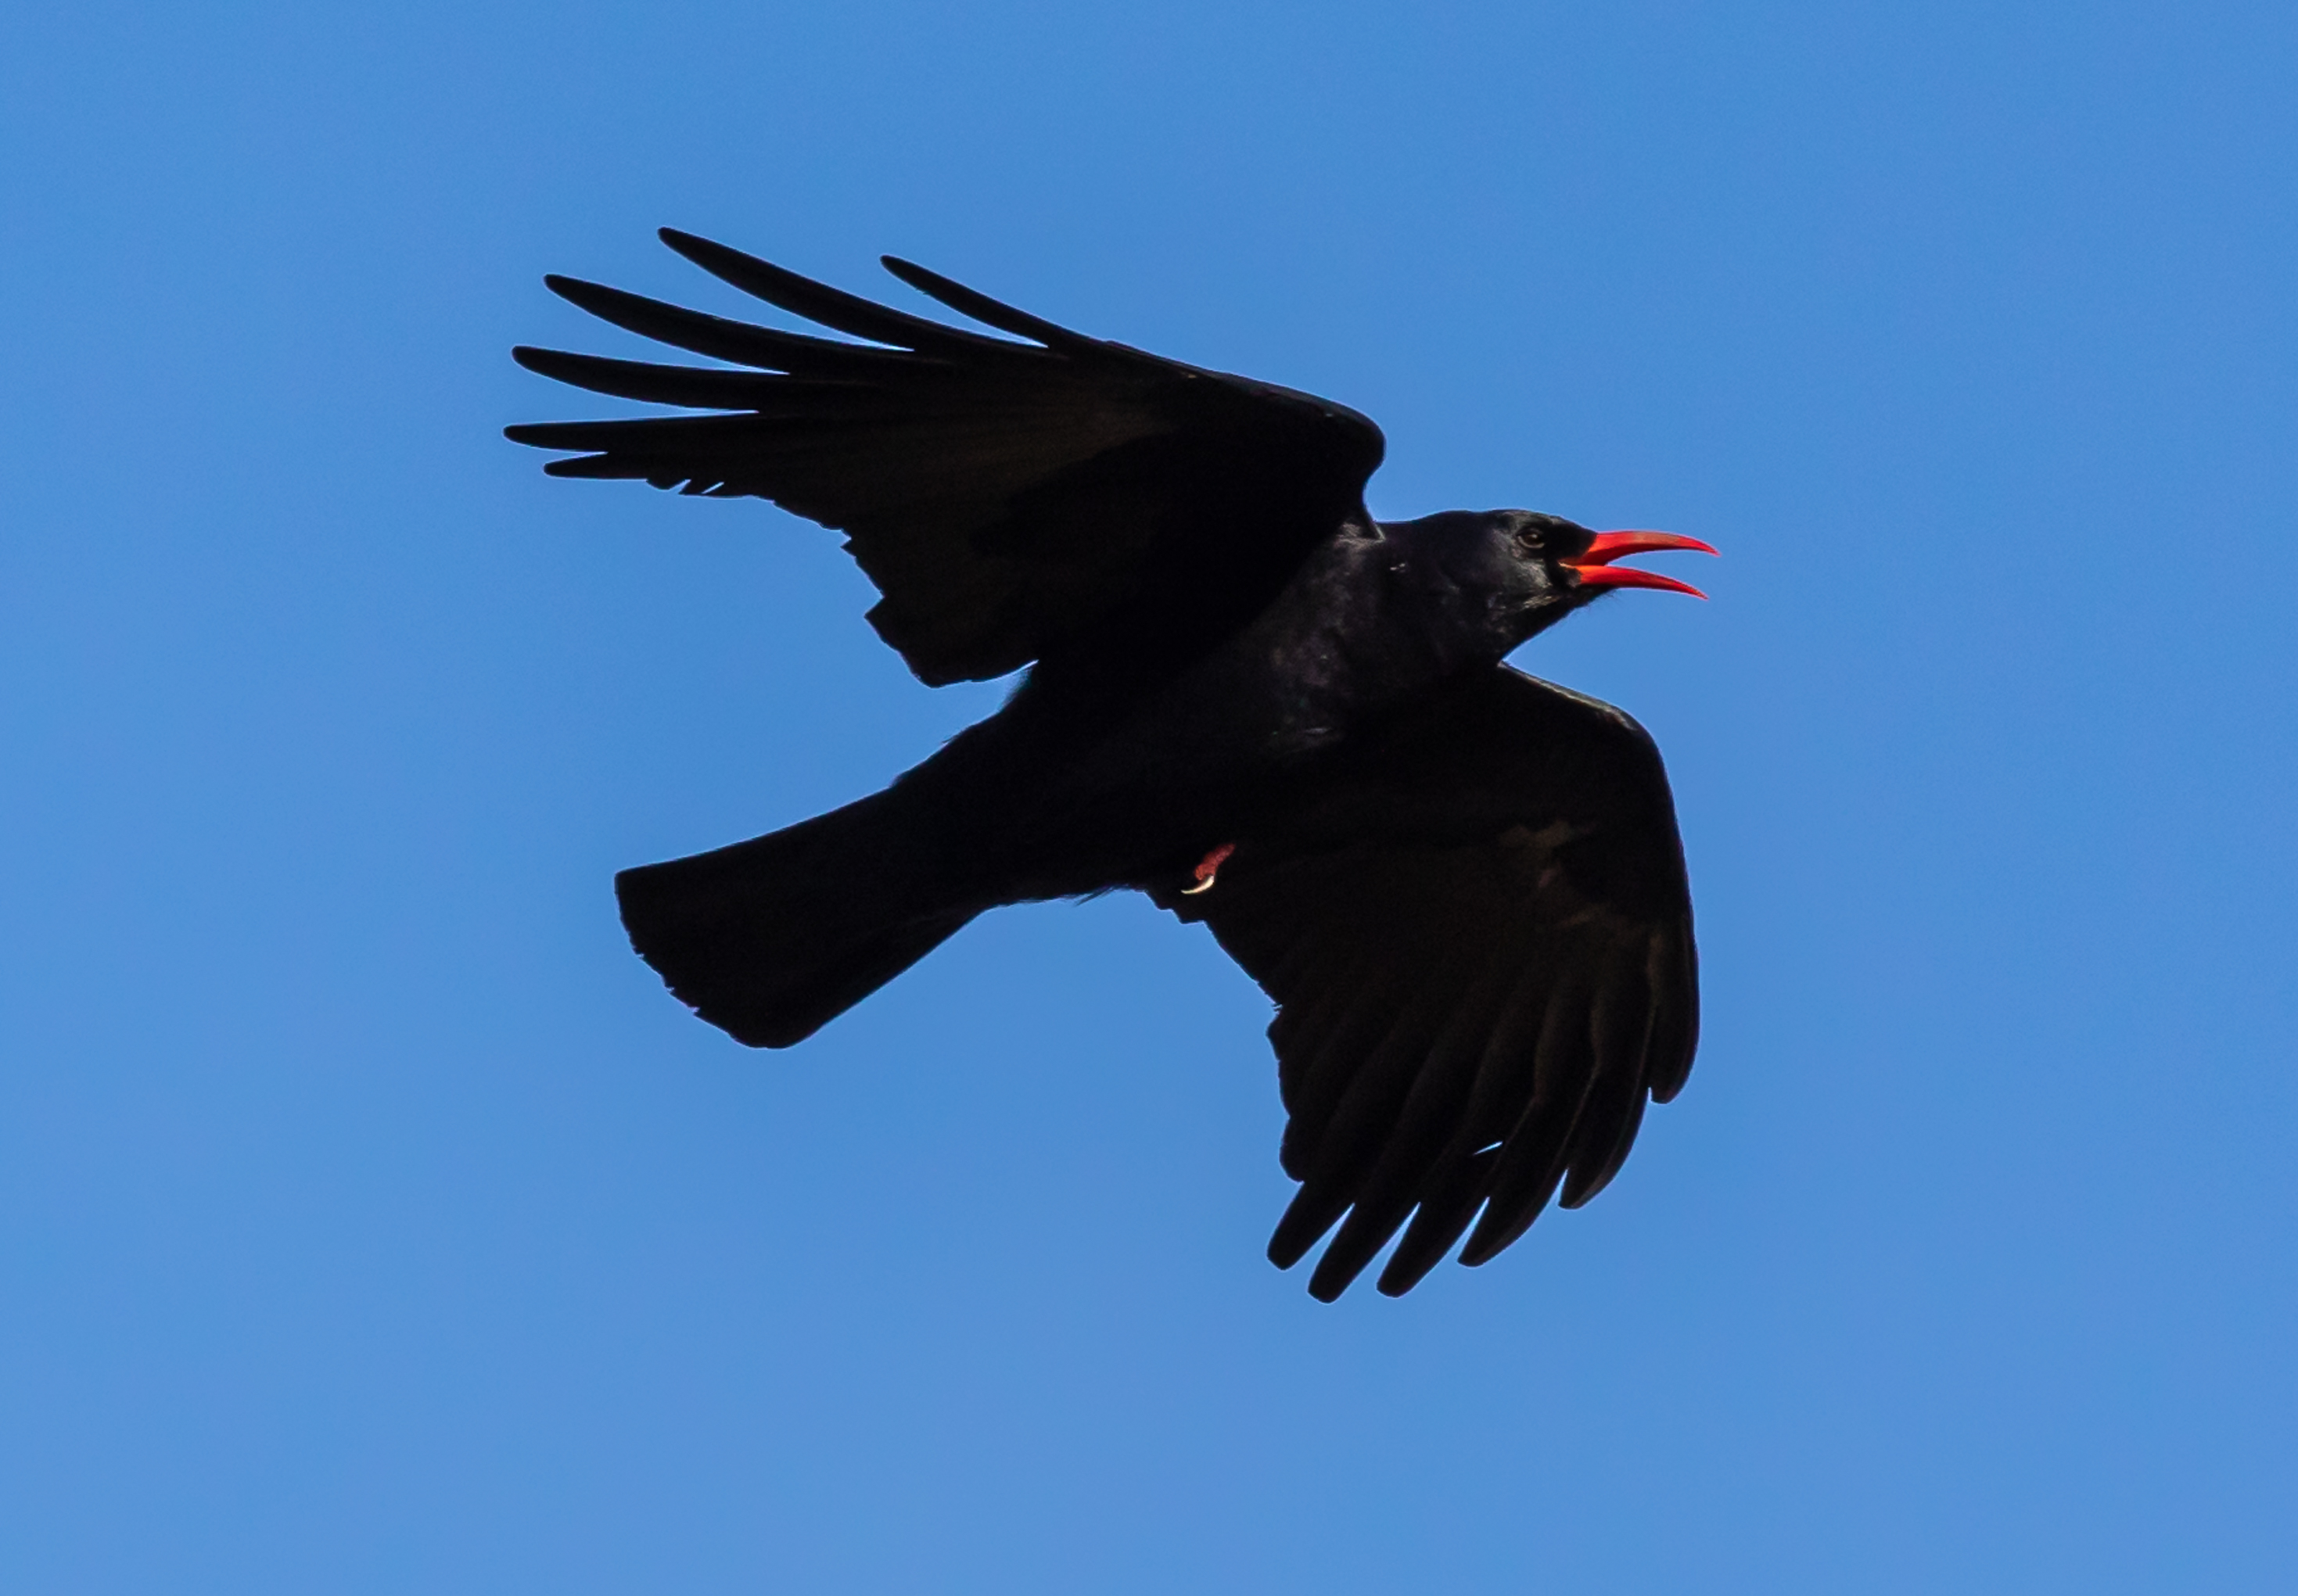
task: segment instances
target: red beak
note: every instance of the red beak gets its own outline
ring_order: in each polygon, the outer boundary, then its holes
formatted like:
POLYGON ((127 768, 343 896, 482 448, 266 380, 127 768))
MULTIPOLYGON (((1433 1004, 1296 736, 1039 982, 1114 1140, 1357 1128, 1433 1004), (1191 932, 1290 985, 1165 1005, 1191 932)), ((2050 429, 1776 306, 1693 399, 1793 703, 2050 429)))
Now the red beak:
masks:
POLYGON ((1666 550, 1686 550, 1715 555, 1718 552, 1702 540, 1681 535, 1651 531, 1626 530, 1594 533, 1588 549, 1575 560, 1563 563, 1574 572, 1579 587, 1591 588, 1631 587, 1677 591, 1704 599, 1707 596, 1690 585, 1664 575, 1631 567, 1616 567, 1610 563, 1628 555, 1666 550))

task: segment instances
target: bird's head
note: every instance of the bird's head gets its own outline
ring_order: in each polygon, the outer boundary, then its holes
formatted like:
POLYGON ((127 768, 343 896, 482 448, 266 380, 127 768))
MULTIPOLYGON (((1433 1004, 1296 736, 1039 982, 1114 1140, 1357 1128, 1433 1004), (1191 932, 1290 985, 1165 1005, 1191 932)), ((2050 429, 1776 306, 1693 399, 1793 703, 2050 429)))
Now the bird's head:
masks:
POLYGON ((1575 610, 1614 588, 1633 587, 1677 591, 1705 598, 1699 589, 1668 576, 1615 563, 1627 555, 1678 549, 1715 554, 1708 544, 1688 536, 1641 530, 1595 531, 1558 515, 1520 510, 1431 516, 1422 524, 1441 531, 1441 564, 1459 588, 1483 597, 1488 622, 1510 649, 1575 610))

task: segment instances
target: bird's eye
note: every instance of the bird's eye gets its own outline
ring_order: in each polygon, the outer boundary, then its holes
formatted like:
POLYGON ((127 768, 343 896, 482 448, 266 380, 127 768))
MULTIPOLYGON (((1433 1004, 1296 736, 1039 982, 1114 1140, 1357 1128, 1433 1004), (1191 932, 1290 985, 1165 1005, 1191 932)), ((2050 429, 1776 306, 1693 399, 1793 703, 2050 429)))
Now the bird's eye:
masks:
POLYGON ((1543 537, 1542 531, 1534 527, 1526 527, 1516 533, 1516 539, 1521 547, 1529 551, 1537 552, 1543 547, 1543 537))

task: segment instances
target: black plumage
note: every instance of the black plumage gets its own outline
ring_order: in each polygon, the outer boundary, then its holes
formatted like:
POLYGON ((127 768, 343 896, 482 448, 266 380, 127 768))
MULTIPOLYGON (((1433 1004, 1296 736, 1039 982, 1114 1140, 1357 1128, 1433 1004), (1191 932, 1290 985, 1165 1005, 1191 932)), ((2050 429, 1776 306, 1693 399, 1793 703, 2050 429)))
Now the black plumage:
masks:
POLYGON ((1402 1230, 1378 1287, 1404 1292, 1467 1235, 1461 1261, 1479 1264, 1513 1242, 1553 1197, 1570 1207, 1591 1198, 1624 1160, 1646 1106, 1681 1088, 1697 1045, 1697 975, 1688 889, 1668 786, 1651 739, 1622 712, 1507 668, 1512 648, 1614 586, 1683 587, 1613 562, 1626 553, 1707 546, 1662 533, 1595 533, 1559 517, 1509 510, 1376 523, 1361 500, 1384 440, 1367 417, 1310 395, 1179 364, 1053 325, 903 261, 885 262, 906 284, 1004 337, 899 313, 698 238, 665 230, 667 243, 713 274, 842 338, 756 327, 573 279, 546 279, 566 300, 624 329, 739 368, 697 368, 521 348, 528 368, 590 391, 713 414, 512 426, 514 440, 574 453, 546 466, 556 476, 637 480, 710 497, 757 496, 839 531, 882 596, 869 620, 929 685, 1027 672, 1004 707, 876 794, 781 832, 616 878, 634 947, 698 1014, 751 1046, 790 1046, 884 983, 988 907, 1132 887, 1211 934, 1278 1005, 1270 1030, 1288 1118, 1282 1164, 1302 1184, 1269 1249, 1287 1268, 1338 1224, 1310 1286, 1332 1299, 1402 1230))

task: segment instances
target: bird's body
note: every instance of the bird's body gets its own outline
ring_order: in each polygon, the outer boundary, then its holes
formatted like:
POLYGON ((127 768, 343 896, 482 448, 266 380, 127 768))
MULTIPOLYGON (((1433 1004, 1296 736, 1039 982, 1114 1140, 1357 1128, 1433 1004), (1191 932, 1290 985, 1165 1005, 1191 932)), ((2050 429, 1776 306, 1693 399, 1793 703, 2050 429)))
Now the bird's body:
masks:
POLYGON ((699 1015, 753 1046, 798 1042, 993 906, 1134 888, 1212 931, 1280 1004, 1272 1031, 1291 1120, 1284 1162, 1304 1184, 1270 1250, 1288 1265, 1343 1216, 1310 1288, 1329 1298, 1410 1218, 1381 1288, 1405 1290, 1482 1214, 1463 1259, 1478 1263, 1516 1238, 1561 1181, 1566 1205, 1586 1200, 1624 1157, 1644 1102, 1679 1087, 1697 1035, 1689 903, 1666 783, 1649 738, 1620 712, 1506 669, 1507 654, 1610 585, 1682 586, 1610 562, 1645 548, 1705 547, 1663 534, 1594 534, 1559 518, 1508 510, 1375 523, 1360 497, 1381 446, 1370 422, 1327 402, 1086 340, 897 262, 905 279, 1028 345, 908 318, 682 234, 672 244, 738 285, 881 348, 776 333, 556 278, 558 291, 621 325, 765 373, 654 366, 522 350, 525 364, 581 385, 733 414, 511 429, 519 440, 591 451, 553 470, 772 499, 837 527, 887 596, 871 619, 929 682, 1031 667, 1004 708, 870 798, 752 842, 622 874, 616 887, 635 947, 699 1015))
POLYGON ((1040 667, 996 715, 971 728, 896 784, 917 794, 922 825, 947 827, 940 851, 971 857, 975 871, 997 884, 978 907, 1156 884, 1184 872, 1214 846, 1261 829, 1262 810, 1284 806, 1293 787, 1315 785, 1318 761, 1368 723, 1475 664, 1496 664, 1505 649, 1480 617, 1459 613, 1459 590, 1442 580, 1441 532, 1469 527, 1348 525, 1311 553, 1275 602, 1245 626, 1161 680, 1109 685, 1040 667))

